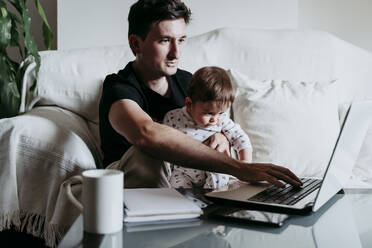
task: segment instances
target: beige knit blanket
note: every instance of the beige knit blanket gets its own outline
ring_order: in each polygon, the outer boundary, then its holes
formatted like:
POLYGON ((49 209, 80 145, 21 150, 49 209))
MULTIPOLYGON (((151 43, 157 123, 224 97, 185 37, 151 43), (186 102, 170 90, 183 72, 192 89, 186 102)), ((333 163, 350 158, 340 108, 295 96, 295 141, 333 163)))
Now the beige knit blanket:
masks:
MULTIPOLYGON (((37 237, 43 238, 48 246, 55 247, 80 213, 68 200, 65 193, 65 181, 70 177, 80 173, 84 170, 96 167, 100 160, 100 152, 96 140, 86 122, 78 116, 68 111, 55 107, 38 107, 25 114, 12 118, 0 120, 0 231, 12 228, 24 231, 37 237)), ((80 198, 81 186, 77 184, 71 188, 75 194, 80 198)))

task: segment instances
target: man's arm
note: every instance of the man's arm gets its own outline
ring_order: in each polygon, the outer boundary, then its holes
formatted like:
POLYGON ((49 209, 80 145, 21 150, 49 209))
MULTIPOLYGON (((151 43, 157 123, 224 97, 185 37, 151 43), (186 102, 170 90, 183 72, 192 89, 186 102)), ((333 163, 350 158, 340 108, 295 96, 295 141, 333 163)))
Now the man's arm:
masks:
POLYGON ((265 180, 278 186, 284 186, 278 179, 297 185, 301 184, 298 178, 286 168, 270 164, 250 164, 239 161, 216 151, 199 142, 177 130, 162 124, 154 122, 149 115, 142 110, 134 101, 127 99, 116 101, 111 107, 109 113, 109 120, 115 131, 124 136, 131 143, 147 153, 159 159, 164 160, 187 167, 192 168, 220 173, 230 174, 244 181, 252 182, 265 180))

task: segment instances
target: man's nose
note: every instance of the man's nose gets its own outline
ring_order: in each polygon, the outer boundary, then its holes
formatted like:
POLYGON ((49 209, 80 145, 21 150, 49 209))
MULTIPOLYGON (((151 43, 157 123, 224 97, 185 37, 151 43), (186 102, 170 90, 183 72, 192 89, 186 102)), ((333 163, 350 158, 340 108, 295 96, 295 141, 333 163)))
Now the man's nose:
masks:
POLYGON ((170 52, 169 53, 169 57, 172 59, 179 59, 181 52, 181 46, 177 41, 173 41, 171 44, 170 52))

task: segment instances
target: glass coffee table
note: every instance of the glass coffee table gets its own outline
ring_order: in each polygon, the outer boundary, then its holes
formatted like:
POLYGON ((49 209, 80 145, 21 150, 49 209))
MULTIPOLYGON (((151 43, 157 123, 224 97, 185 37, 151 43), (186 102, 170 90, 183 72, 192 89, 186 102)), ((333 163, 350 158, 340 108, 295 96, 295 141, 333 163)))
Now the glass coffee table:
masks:
POLYGON ((286 224, 278 228, 248 224, 205 218, 184 222, 155 225, 124 225, 123 230, 117 233, 106 235, 86 234, 83 230, 82 216, 79 216, 61 241, 58 247, 62 248, 69 247, 137 247, 162 248, 211 247, 215 248, 222 247, 240 248, 251 247, 283 247, 287 248, 310 247, 372 247, 372 189, 364 190, 345 190, 345 194, 339 194, 317 212, 308 216, 292 216, 286 224))

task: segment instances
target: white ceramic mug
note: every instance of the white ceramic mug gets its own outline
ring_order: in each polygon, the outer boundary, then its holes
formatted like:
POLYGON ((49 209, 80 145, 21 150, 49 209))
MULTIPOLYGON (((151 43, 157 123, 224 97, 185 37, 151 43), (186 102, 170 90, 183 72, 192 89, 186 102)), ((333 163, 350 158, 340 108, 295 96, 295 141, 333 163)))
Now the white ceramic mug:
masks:
POLYGON ((71 202, 83 213, 84 231, 91 233, 103 234, 114 233, 120 231, 123 225, 123 195, 124 175, 123 171, 107 169, 96 169, 92 170, 83 171, 82 176, 78 175, 71 178, 67 184, 67 195, 71 202), (71 183, 76 180, 82 182, 82 204, 77 200, 72 193, 71 188, 71 183))

